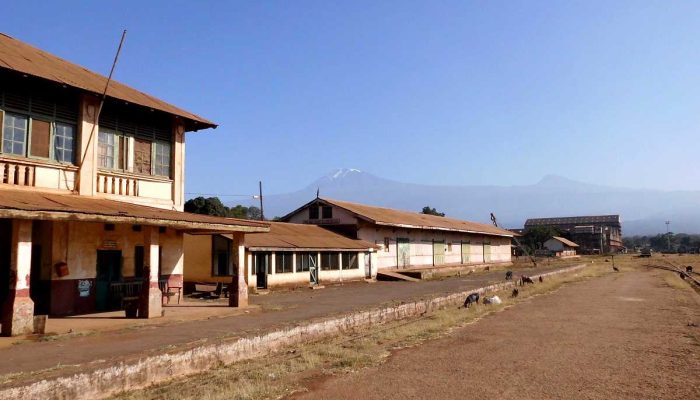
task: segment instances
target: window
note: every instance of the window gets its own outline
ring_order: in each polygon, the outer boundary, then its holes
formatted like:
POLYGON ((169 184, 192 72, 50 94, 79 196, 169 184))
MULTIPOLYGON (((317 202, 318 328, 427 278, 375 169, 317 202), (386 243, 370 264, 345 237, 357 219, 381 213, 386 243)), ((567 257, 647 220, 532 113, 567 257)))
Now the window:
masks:
POLYGON ((297 254, 297 261, 296 268, 297 272, 309 271, 311 266, 316 266, 316 261, 317 253, 301 252, 297 254))
POLYGON ((56 123, 54 131, 54 159, 60 162, 75 163, 74 152, 76 128, 72 125, 61 123, 56 123))
POLYGON ((230 245, 231 240, 223 236, 217 235, 212 235, 212 276, 231 276, 233 273, 230 261, 231 256, 230 245))
POLYGON ((151 142, 139 139, 134 139, 134 172, 141 174, 151 174, 151 159, 152 153, 151 142))
POLYGON ((111 169, 115 169, 115 160, 117 156, 116 137, 116 133, 112 131, 100 129, 98 136, 98 166, 104 168, 111 169))
POLYGON ((317 206, 313 205, 309 208, 309 219, 313 220, 319 218, 319 210, 317 206))
POLYGON ((51 128, 51 123, 42 120, 32 119, 31 124, 30 149, 30 155, 36 157, 45 158, 49 158, 50 154, 51 128))
POLYGON ((342 269, 357 269, 359 268, 358 257, 358 253, 356 252, 344 252, 341 257, 342 263, 342 269))
POLYGON ((339 254, 334 252, 325 252, 321 254, 321 270, 339 270, 339 254))
POLYGON ((452 252, 452 243, 447 243, 447 252, 452 252))
POLYGON ((333 214, 332 212, 333 210, 331 206, 323 206, 322 209, 322 218, 325 219, 331 219, 333 214))
POLYGON ((289 252, 279 252, 275 254, 275 265, 276 273, 289 273, 293 272, 293 253, 289 252))
POLYGON ((145 254, 143 246, 136 246, 134 253, 134 277, 140 278, 144 278, 144 260, 145 254))
POLYGON ((389 252, 390 250, 389 251, 390 242, 390 238, 386 237, 384 239, 384 250, 385 252, 389 252))
POLYGON ((15 154, 24 156, 26 153, 26 147, 28 124, 28 117, 6 113, 4 118, 3 129, 3 142, 2 149, 4 153, 15 154))
POLYGON ((170 177, 171 148, 170 143, 160 142, 154 142, 155 151, 154 170, 154 175, 170 177))

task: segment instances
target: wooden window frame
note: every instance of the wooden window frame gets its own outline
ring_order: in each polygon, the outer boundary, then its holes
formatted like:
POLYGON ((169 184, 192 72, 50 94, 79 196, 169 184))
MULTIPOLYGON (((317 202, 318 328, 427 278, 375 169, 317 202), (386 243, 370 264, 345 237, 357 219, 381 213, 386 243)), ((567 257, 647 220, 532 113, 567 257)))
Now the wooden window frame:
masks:
MULTIPOLYGON (((20 113, 8 112, 3 111, 2 125, 2 129, 0 129, 0 154, 17 157, 21 157, 30 158, 27 156, 29 149, 29 145, 31 125, 31 119, 29 115, 24 114, 20 113), (7 119, 8 115, 14 117, 22 117, 26 119, 25 130, 25 136, 23 146, 23 150, 22 154, 18 154, 13 152, 5 152, 4 147, 5 149, 5 123, 7 119)), ((14 138, 13 138, 12 142, 15 143, 14 138)))
POLYGON ((152 153, 151 160, 151 175, 155 176, 171 178, 172 174, 173 154, 172 155, 173 147, 170 142, 160 141, 155 141, 151 142, 152 153), (163 153, 168 155, 167 174, 162 174, 158 173, 158 168, 166 165, 164 164, 160 164, 158 156, 158 146, 167 146, 168 151, 163 153))

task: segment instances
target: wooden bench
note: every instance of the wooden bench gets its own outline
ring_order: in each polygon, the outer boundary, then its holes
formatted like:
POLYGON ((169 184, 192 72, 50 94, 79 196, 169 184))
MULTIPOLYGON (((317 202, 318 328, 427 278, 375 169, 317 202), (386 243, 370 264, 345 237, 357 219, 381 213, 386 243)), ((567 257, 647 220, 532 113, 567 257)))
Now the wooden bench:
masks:
POLYGON ((137 313, 141 290, 143 285, 143 281, 118 282, 111 282, 110 287, 111 293, 113 298, 118 298, 120 301, 120 309, 125 310, 127 318, 135 318, 137 313))

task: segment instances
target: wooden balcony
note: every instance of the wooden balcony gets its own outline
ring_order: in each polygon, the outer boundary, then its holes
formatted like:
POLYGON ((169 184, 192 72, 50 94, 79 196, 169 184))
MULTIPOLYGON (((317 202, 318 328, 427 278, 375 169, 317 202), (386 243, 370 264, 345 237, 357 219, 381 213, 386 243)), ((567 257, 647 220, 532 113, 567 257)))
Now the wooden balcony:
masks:
POLYGON ((139 178, 132 176, 114 172, 98 171, 96 178, 96 184, 95 188, 96 192, 101 193, 128 196, 139 196, 139 178))
POLYGON ((35 186, 35 165, 30 162, 25 162, 17 160, 0 159, 0 184, 23 186, 27 186, 31 187, 35 186))

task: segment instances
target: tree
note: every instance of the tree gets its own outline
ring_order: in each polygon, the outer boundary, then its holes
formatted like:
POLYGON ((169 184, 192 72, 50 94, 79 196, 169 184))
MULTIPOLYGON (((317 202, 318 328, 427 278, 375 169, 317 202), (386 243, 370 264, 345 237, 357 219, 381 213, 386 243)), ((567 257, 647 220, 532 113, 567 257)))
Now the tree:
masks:
POLYGON ((430 206, 424 206, 421 212, 422 214, 433 215, 443 217, 445 216, 445 213, 438 212, 435 208, 431 208, 430 206))
POLYGON ((545 226, 535 226, 528 229, 523 236, 522 242, 531 250, 541 249, 544 243, 552 237, 555 236, 561 236, 560 231, 553 227, 545 226))
POLYGON ((186 212, 208 215, 244 219, 259 220, 261 217, 261 212, 259 208, 254 206, 248 207, 241 205, 230 207, 225 206, 218 197, 210 197, 208 198, 200 197, 188 200, 183 207, 186 212))

